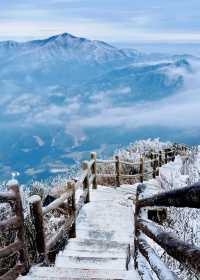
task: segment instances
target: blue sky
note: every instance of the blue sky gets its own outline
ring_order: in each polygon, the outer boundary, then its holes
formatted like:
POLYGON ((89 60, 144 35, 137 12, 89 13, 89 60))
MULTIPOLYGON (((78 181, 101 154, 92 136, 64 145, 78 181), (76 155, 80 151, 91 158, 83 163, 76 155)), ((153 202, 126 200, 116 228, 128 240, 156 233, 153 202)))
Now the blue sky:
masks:
POLYGON ((200 0, 164 0, 104 0, 14 0, 0 0, 0 40, 14 39, 17 40, 25 40, 48 37, 53 34, 68 32, 80 36, 103 40, 112 43, 133 44, 137 42, 142 43, 200 43, 200 0))

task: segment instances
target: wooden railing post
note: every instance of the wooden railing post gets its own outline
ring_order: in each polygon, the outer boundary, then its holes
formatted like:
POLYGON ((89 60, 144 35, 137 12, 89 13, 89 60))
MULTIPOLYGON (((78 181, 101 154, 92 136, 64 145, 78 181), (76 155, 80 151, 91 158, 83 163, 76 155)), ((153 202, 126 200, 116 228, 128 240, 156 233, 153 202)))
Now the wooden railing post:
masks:
POLYGON ((91 169, 92 175, 94 176, 92 186, 93 189, 97 189, 97 177, 96 173, 97 175, 96 160, 96 154, 97 153, 93 152, 91 154, 91 159, 95 161, 94 162, 91 169))
POLYGON ((153 162, 154 156, 152 152, 150 153, 151 165, 152 169, 153 167, 153 162))
POLYGON ((38 262, 44 262, 46 259, 46 247, 45 238, 44 223, 41 198, 39 195, 35 195, 31 197, 30 204, 30 210, 33 221, 35 228, 36 235, 35 239, 38 256, 38 262))
POLYGON ((159 167, 162 167, 162 151, 159 151, 159 167))
POLYGON ((157 163, 156 160, 156 156, 154 153, 153 160, 153 178, 156 178, 156 167, 157 163))
POLYGON ((135 270, 138 270, 138 255, 139 251, 137 246, 137 242, 139 235, 138 220, 141 218, 142 214, 141 208, 139 206, 139 200, 142 195, 143 191, 144 193, 145 186, 141 184, 140 183, 137 187, 136 194, 135 205, 134 222, 135 233, 134 236, 134 254, 133 254, 135 270))
POLYGON ((159 176, 159 171, 160 173, 159 168, 159 153, 157 153, 156 156, 156 176, 159 176))
POLYGON ((140 182, 143 183, 144 179, 144 159, 143 155, 140 159, 140 182))
POLYGON ((139 251, 138 253, 137 241, 139 233, 137 224, 138 218, 139 213, 140 209, 138 206, 139 194, 139 186, 138 184, 136 191, 135 207, 134 220, 134 226, 135 230, 134 235, 134 254, 133 256, 134 260, 134 264, 135 270, 138 270, 138 255, 139 251))
POLYGON ((83 161, 82 166, 83 172, 87 172, 87 174, 83 182, 83 190, 86 191, 87 191, 87 195, 85 201, 85 203, 88 203, 90 200, 90 190, 89 186, 90 188, 89 184, 90 186, 89 181, 89 168, 88 161, 83 161))
POLYGON ((173 155, 172 161, 175 161, 176 153, 175 148, 172 153, 173 153, 172 157, 173 155))
POLYGON ((178 144, 176 144, 174 145, 175 151, 175 156, 179 155, 179 148, 178 144))
POLYGON ((165 151, 165 164, 169 163, 168 162, 168 150, 167 149, 163 150, 165 151))
POLYGON ((171 163, 173 154, 172 148, 170 148, 169 155, 169 160, 171 163))
POLYGON ((11 180, 7 185, 9 190, 12 190, 15 194, 16 198, 15 205, 15 212, 16 216, 19 220, 19 225, 17 233, 17 240, 21 242, 22 246, 21 250, 19 252, 20 263, 24 266, 24 273, 26 274, 29 270, 29 262, 27 249, 25 237, 24 218, 22 202, 20 193, 19 189, 19 185, 17 181, 15 180, 11 180))
POLYGON ((176 145, 175 154, 175 156, 178 156, 179 154, 179 147, 180 146, 176 145))
POLYGON ((119 156, 115 156, 115 167, 116 181, 116 187, 120 187, 120 167, 119 156))
POLYGON ((73 181, 68 181, 67 185, 68 187, 68 191, 72 194, 70 198, 69 211, 69 215, 72 217, 73 221, 72 226, 69 233, 69 238, 75 238, 76 236, 76 208, 75 191, 75 182, 73 181))

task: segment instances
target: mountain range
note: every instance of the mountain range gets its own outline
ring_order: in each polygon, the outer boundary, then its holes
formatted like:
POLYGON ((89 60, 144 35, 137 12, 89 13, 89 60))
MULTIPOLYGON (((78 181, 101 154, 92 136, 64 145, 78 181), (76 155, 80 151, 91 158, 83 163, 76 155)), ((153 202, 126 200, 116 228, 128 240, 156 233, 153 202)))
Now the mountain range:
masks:
POLYGON ((156 102, 167 98, 181 91, 185 85, 185 77, 193 72, 193 61, 197 62, 200 58, 187 55, 172 55, 159 53, 149 54, 142 53, 136 50, 126 49, 119 49, 104 42, 94 41, 64 33, 60 35, 53 36, 47 39, 20 43, 12 41, 0 42, 0 130, 1 134, 0 141, 0 177, 8 180, 12 171, 16 170, 20 172, 22 181, 27 181, 32 178, 40 179, 46 178, 51 174, 60 170, 67 170, 69 166, 78 163, 92 148, 103 154, 110 154, 120 143, 125 144, 138 137, 157 136, 160 132, 162 137, 167 137, 166 130, 162 129, 144 130, 140 127, 125 131, 118 125, 114 126, 105 114, 114 110, 116 115, 119 108, 126 109, 144 102, 156 102), (102 125, 98 120, 97 115, 102 117, 102 125))

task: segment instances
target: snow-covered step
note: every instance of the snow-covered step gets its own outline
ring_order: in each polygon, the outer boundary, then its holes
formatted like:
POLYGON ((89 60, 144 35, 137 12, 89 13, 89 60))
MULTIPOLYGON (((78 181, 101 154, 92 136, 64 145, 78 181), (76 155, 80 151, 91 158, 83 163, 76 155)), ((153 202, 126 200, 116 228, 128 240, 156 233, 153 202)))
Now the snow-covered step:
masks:
MULTIPOLYGON (((92 225, 91 228, 87 227, 89 228, 83 227, 77 228, 77 237, 82 237, 86 239, 92 238, 93 239, 107 241, 105 240, 120 241, 128 244, 130 242, 130 238, 129 236, 125 236, 123 233, 119 232, 118 234, 115 232, 110 231, 92 230, 92 225)), ((122 225, 121 230, 126 230, 126 227, 123 227, 122 225)))
POLYGON ((116 189, 107 187, 101 187, 97 190, 91 190, 90 195, 90 202, 84 205, 80 212, 76 222, 77 236, 75 239, 70 239, 65 249, 57 255, 54 267, 40 268, 36 268, 29 273, 30 274, 21 280, 66 280, 75 279, 79 280, 83 279, 94 280, 127 280, 132 280, 139 279, 137 275, 134 271, 126 271, 130 253, 130 245, 133 241, 133 226, 133 214, 134 210, 132 198, 135 196, 135 190, 130 186, 116 189))
POLYGON ((103 257, 99 257, 97 258, 92 256, 88 257, 81 257, 77 256, 75 257, 71 256, 67 256, 61 255, 59 254, 56 259, 56 263, 55 266, 57 267, 70 268, 90 269, 108 269, 112 268, 118 270, 126 270, 127 266, 127 258, 103 257))
MULTIPOLYGON (((120 188, 122 189, 105 190, 105 189, 100 190, 102 189, 97 189, 97 191, 95 191, 91 190, 91 194, 95 196, 95 195, 97 196, 101 194, 102 193, 104 193, 107 197, 108 198, 113 195, 114 196, 120 195, 121 197, 124 193, 131 194, 129 193, 134 194, 135 190, 133 189, 125 188, 127 189, 123 188, 120 188)), ((106 197, 102 197, 102 199, 104 198, 106 197)))
POLYGON ((124 198, 123 193, 121 193, 115 189, 111 191, 107 191, 103 189, 102 190, 92 191, 91 190, 90 197, 91 195, 91 199, 93 202, 100 201, 110 201, 108 200, 114 201, 116 199, 122 198, 122 199, 124 198))
POLYGON ((117 251, 97 250, 86 250, 88 249, 82 250, 70 250, 68 249, 59 254, 60 255, 67 256, 71 256, 76 257, 74 256, 85 257, 91 257, 91 256, 95 258, 100 258, 98 257, 105 258, 113 258, 111 257, 118 258, 126 258, 127 256, 127 252, 125 250, 121 251, 117 251))
POLYGON ((82 250, 86 249, 90 251, 96 250, 111 251, 109 252, 116 251, 120 252, 123 251, 128 252, 129 250, 129 244, 126 243, 122 243, 114 241, 99 240, 93 239, 70 239, 67 245, 66 250, 82 250))
POLYGON ((109 270, 103 269, 105 270, 91 269, 80 269, 74 268, 66 269, 62 268, 44 267, 40 267, 36 268, 32 268, 28 276, 26 276, 18 278, 20 280, 71 280, 69 279, 78 280, 87 280, 85 279, 92 280, 139 280, 138 274, 134 271, 124 271, 108 269, 109 270))

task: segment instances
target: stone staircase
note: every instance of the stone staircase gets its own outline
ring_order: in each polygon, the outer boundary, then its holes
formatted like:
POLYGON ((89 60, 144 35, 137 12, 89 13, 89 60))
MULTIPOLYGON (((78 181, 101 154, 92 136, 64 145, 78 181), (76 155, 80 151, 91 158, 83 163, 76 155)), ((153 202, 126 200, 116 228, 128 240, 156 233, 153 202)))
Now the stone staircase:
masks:
POLYGON ((56 267, 80 268, 84 269, 91 268, 100 269, 103 267, 108 270, 110 267, 116 267, 122 269, 122 270, 126 268, 127 264, 128 249, 129 249, 128 245, 126 244, 114 242, 110 242, 98 240, 80 240, 74 239, 76 240, 70 240, 69 245, 65 251, 61 254, 59 254, 56 260, 56 267))
POLYGON ((70 239, 65 249, 57 255, 54 267, 32 267, 28 275, 19 277, 20 280, 65 280, 74 279, 78 280, 84 279, 103 280, 118 280, 122 279, 133 280, 140 279, 135 270, 128 270, 128 265, 130 258, 130 248, 134 239, 133 236, 134 229, 133 218, 134 211, 133 206, 133 202, 135 194, 135 190, 134 186, 126 186, 115 189, 107 187, 99 186, 97 190, 91 190, 90 202, 83 207, 79 214, 77 221, 77 235, 75 239, 70 239))

